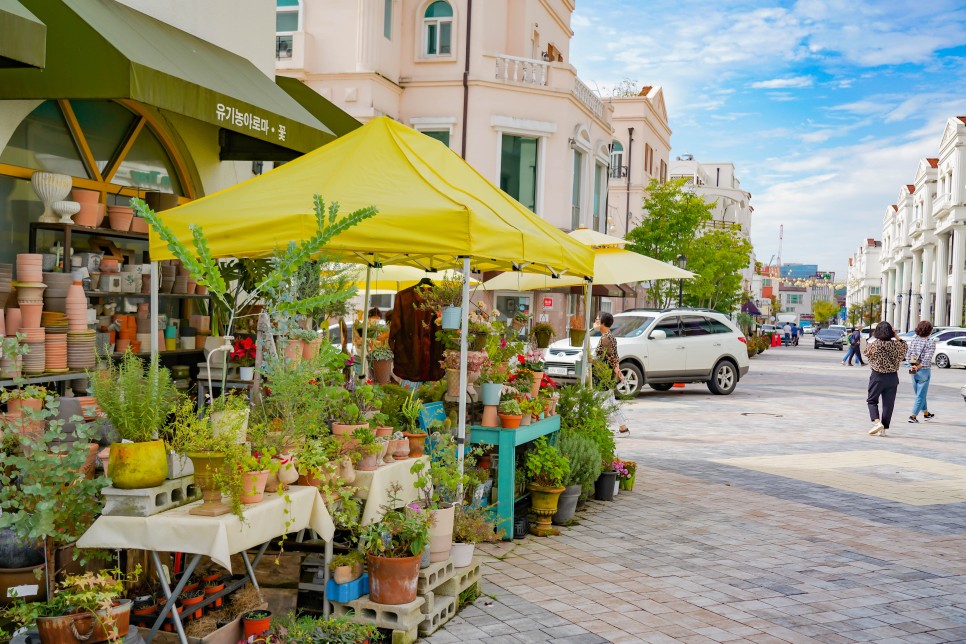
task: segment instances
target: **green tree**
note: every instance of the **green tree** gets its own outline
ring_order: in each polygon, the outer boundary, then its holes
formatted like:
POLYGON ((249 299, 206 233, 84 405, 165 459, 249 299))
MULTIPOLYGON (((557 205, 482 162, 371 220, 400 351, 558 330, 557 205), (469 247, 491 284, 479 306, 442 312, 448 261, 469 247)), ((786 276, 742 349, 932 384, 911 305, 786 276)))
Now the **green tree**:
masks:
MULTIPOLYGON (((646 214, 643 220, 627 234, 626 239, 630 242, 626 248, 664 262, 674 262, 679 255, 686 255, 702 226, 712 219, 711 209, 715 206, 684 188, 685 180, 679 179, 662 183, 652 179, 647 186, 643 201, 643 208, 646 214)), ((648 299, 660 306, 668 306, 676 299, 678 287, 674 280, 655 280, 648 289, 648 299)), ((689 256, 689 269, 691 264, 689 256)))
POLYGON ((872 295, 865 300, 862 305, 862 312, 863 318, 866 324, 871 325, 877 320, 881 319, 881 312, 880 314, 882 303, 880 295, 872 295))
POLYGON ((741 235, 737 229, 712 229, 705 232, 692 241, 686 253, 688 269, 697 274, 696 278, 685 282, 684 290, 686 304, 693 306, 715 309, 725 313, 730 313, 738 307, 742 289, 742 276, 740 271, 748 267, 753 249, 751 243, 741 235))
POLYGON ((856 305, 848 308, 847 318, 849 323, 854 326, 860 322, 862 317, 863 310, 861 305, 856 305))
POLYGON ((833 301, 820 300, 813 302, 812 309, 817 324, 821 325, 836 317, 839 311, 839 307, 837 303, 833 301))

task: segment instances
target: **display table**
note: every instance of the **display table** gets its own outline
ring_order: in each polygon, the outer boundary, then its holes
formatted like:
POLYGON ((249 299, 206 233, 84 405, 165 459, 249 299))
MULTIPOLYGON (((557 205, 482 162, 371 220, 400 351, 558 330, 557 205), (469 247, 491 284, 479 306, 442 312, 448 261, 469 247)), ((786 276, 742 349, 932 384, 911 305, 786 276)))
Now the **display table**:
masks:
POLYGON ((366 500, 361 521, 363 526, 379 521, 384 514, 383 508, 389 504, 389 488, 394 483, 398 483, 401 489, 397 493, 397 508, 417 500, 417 492, 415 488, 415 483, 418 476, 411 472, 412 465, 418 460, 423 460, 428 464, 428 457, 424 456, 419 459, 410 458, 385 465, 373 471, 356 471, 356 477, 353 486, 357 487, 358 491, 354 497, 366 500))
POLYGON ((551 436, 551 440, 555 441, 555 435, 560 429, 560 416, 556 415, 517 429, 507 429, 477 426, 471 426, 470 433, 470 444, 498 446, 497 503, 498 527, 504 530, 506 540, 513 540, 514 511, 516 502, 520 500, 515 497, 516 447, 532 442, 542 436, 551 436))
MULTIPOLYGON (((172 612, 173 605, 203 556, 208 556, 215 563, 231 571, 231 556, 241 552, 247 573, 232 585, 233 589, 251 582, 258 589, 254 569, 271 541, 286 534, 310 528, 326 541, 327 561, 335 528, 317 488, 304 486, 289 486, 286 498, 277 494, 266 494, 264 502, 245 507, 244 522, 232 514, 213 517, 191 515, 187 511, 200 505, 200 501, 148 517, 101 516, 77 542, 78 548, 137 549, 150 551, 159 579, 160 585, 167 600, 146 639, 150 643, 170 611, 181 642, 188 643, 177 611, 172 612), (164 576, 158 552, 184 552, 193 554, 173 591, 164 576), (258 547, 255 559, 250 561, 245 551, 258 547)), ((201 609, 220 595, 212 595, 196 606, 201 609)))

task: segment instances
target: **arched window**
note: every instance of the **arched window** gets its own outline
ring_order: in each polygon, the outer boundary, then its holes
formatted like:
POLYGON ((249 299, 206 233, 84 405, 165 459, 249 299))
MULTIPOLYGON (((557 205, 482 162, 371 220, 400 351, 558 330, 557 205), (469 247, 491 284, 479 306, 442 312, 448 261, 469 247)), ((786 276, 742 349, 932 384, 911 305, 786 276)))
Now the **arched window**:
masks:
POLYGON ((620 178, 625 176, 623 159, 624 153, 624 149, 621 142, 614 140, 611 147, 610 164, 610 178, 620 178))
POLYGON ((429 5, 424 14, 424 53, 428 56, 452 56, 452 40, 453 10, 450 4, 443 0, 437 0, 429 5))
POLYGON ((276 60, 292 58, 293 44, 293 34, 301 30, 301 0, 276 0, 276 60))

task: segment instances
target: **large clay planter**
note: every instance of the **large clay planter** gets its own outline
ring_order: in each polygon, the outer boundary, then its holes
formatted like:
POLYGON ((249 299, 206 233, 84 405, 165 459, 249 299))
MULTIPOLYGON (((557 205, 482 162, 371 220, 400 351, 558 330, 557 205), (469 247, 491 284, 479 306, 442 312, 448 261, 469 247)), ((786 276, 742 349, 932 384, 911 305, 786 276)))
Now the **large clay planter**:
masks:
POLYGON ((255 504, 261 502, 263 499, 269 475, 269 469, 255 472, 244 472, 241 476, 241 488, 240 501, 244 504, 255 504))
POLYGON ((205 516, 220 516, 229 512, 231 508, 222 502, 222 494, 216 478, 224 469, 224 452, 190 452, 186 455, 192 460, 195 472, 195 483, 202 491, 203 505, 189 509, 189 514, 205 516))
POLYGON ((303 344, 301 340, 290 338, 280 338, 279 342, 285 361, 294 363, 298 362, 302 359, 303 351, 303 344))
POLYGON ((410 447, 408 439, 404 438, 405 439, 397 439, 393 441, 394 445, 393 458, 396 460, 407 460, 410 456, 410 447))
POLYGON ((552 519, 552 523, 556 525, 564 525, 572 519, 576 511, 577 504, 583 488, 579 485, 566 486, 564 493, 563 491, 558 500, 557 510, 552 519))
POLYGON ((376 438, 385 437, 391 437, 394 429, 392 426, 376 426, 375 431, 376 438))
POLYGON ((433 518, 433 524, 430 530, 431 559, 432 563, 448 560, 453 543, 454 513, 455 508, 452 504, 444 503, 441 508, 429 511, 433 518))
POLYGON ((532 483, 527 486, 531 493, 531 504, 533 512, 537 515, 537 521, 531 528, 531 533, 538 536, 546 536, 558 534, 557 530, 551 526, 551 517, 556 513, 560 494, 565 491, 565 487, 553 488, 538 486, 532 483))
POLYGON ((424 456, 426 433, 416 433, 404 432, 404 436, 409 440, 409 458, 418 458, 424 456))
POLYGON ((137 489, 154 487, 162 484, 167 479, 167 456, 163 440, 135 443, 113 443, 110 451, 108 473, 112 481, 113 486, 120 489, 137 489))
POLYGON ((7 402, 7 409, 8 413, 19 412, 24 408, 32 409, 38 412, 43 408, 43 401, 38 398, 10 398, 7 402))
POLYGON ((472 559, 475 552, 475 544, 469 543, 453 543, 451 552, 454 568, 463 568, 472 564, 472 559))
POLYGON ((390 383, 393 360, 374 360, 372 364, 373 366, 373 377, 375 384, 384 385, 390 383))
POLYGON ((368 424, 354 424, 332 423, 332 434, 336 436, 351 436, 355 429, 368 427, 368 424))
POLYGON ((303 341, 302 354, 303 359, 310 360, 314 358, 317 355, 322 342, 321 337, 308 341, 303 341))
MULTIPOLYGON (((45 644, 81 644, 87 642, 105 642, 109 636, 109 632, 101 622, 106 616, 105 611, 96 611, 102 616, 99 620, 94 613, 87 612, 56 617, 42 617, 37 619, 37 627, 41 640, 45 644)), ((132 601, 128 599, 119 599, 116 606, 110 609, 118 636, 123 640, 128 635, 132 601)))
POLYGON ((45 572, 45 564, 41 563, 37 565, 19 568, 4 569, 0 568, 0 606, 5 606, 14 602, 15 598, 8 595, 8 589, 21 588, 23 595, 19 598, 29 602, 42 601, 47 597, 47 588, 45 572), (37 570, 41 571, 40 577, 35 576, 37 570), (29 595, 28 589, 35 592, 29 595))
POLYGON ((379 468, 379 458, 381 450, 378 452, 364 455, 355 467, 356 470, 361 471, 373 471, 379 468))
POLYGON ((370 587, 370 601, 381 604, 392 605, 406 604, 415 601, 417 594, 417 585, 419 573, 420 556, 397 558, 388 558, 371 555, 367 555, 370 587))

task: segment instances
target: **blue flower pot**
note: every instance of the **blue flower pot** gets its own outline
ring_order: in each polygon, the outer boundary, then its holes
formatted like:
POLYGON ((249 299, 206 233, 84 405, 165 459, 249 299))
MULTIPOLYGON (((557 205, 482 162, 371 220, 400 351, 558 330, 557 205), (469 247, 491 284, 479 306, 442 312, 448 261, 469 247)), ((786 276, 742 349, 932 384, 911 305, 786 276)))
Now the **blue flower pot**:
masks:
POLYGON ((483 405, 490 405, 494 406, 499 405, 503 384, 499 383, 484 383, 482 386, 482 394, 481 396, 483 405))
POLYGON ((450 306, 444 308, 442 312, 441 327, 446 330, 452 330, 459 329, 461 324, 461 308, 450 306))

